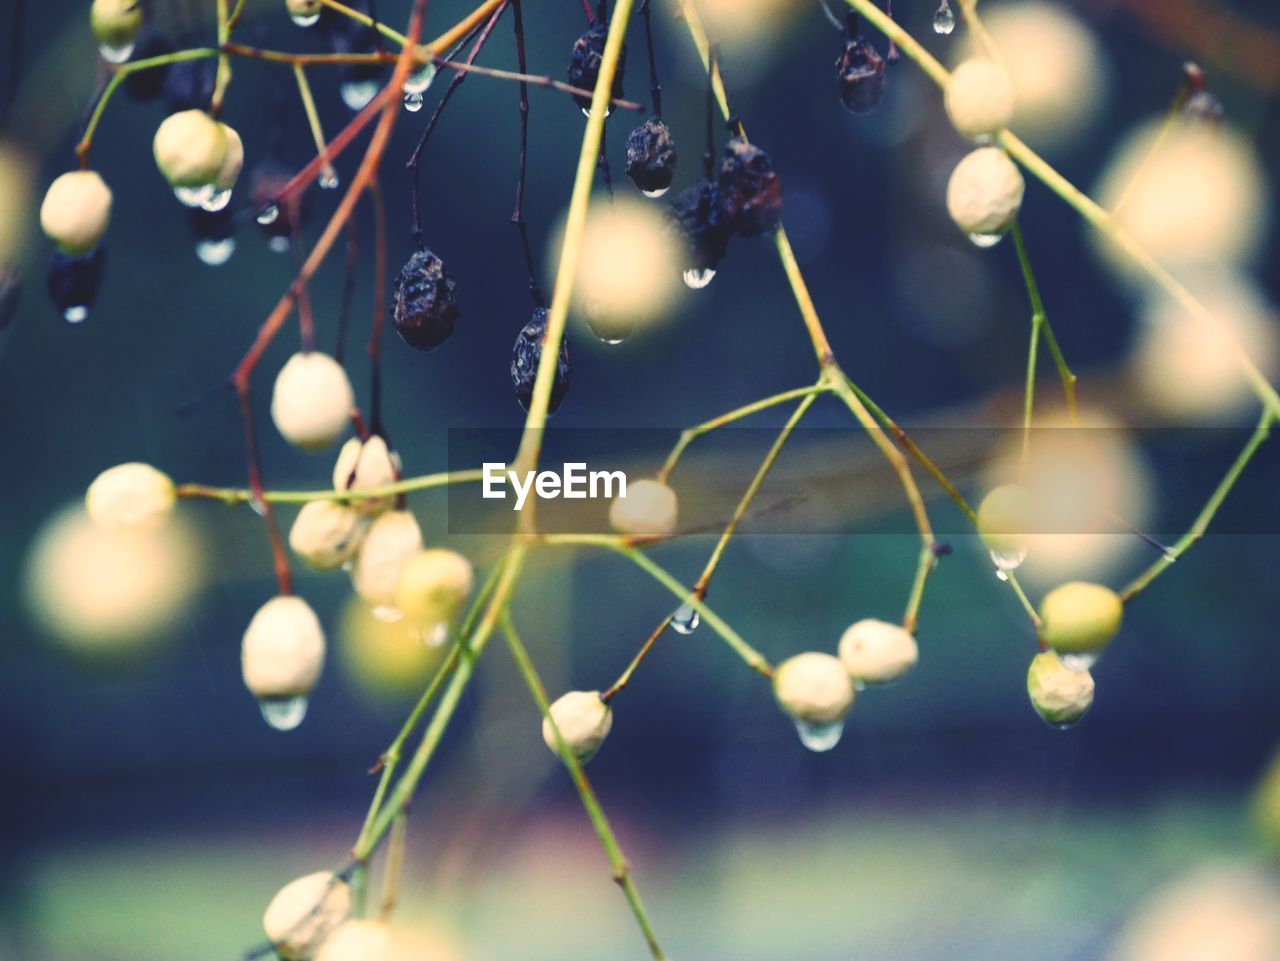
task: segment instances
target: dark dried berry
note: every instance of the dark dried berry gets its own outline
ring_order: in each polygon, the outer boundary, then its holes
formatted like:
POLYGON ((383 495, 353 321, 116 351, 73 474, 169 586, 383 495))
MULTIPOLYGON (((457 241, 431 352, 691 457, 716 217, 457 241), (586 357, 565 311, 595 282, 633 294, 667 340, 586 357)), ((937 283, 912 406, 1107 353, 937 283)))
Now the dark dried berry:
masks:
MULTIPOLYGON (((597 18, 585 33, 577 39, 574 43, 567 75, 569 85, 584 90, 594 90, 597 81, 608 31, 608 24, 597 18)), ((623 76, 626 54, 625 44, 621 49, 612 84, 612 99, 623 98, 623 76)), ((584 113, 590 111, 591 97, 574 94, 574 99, 584 113)))
MULTIPOLYGON (((125 76, 123 83, 126 92, 134 101, 149 102, 159 97, 163 90, 165 81, 172 65, 162 65, 132 72, 125 76)), ((166 34, 154 29, 144 28, 129 59, 130 63, 167 55, 174 51, 173 44, 166 34)))
POLYGON ((1189 120, 1216 126, 1223 122, 1225 113, 1222 103, 1213 95, 1207 91, 1202 90, 1193 94, 1187 99, 1182 108, 1182 115, 1189 120))
POLYGON ((216 65, 212 59, 191 60, 172 64, 163 80, 162 93, 171 114, 191 109, 208 110, 212 102, 216 79, 216 65))
MULTIPOLYGON (((536 308, 531 319, 520 331, 515 342, 510 370, 515 396, 521 407, 527 411, 531 403, 548 323, 548 311, 544 308, 536 308)), ((558 361, 548 403, 548 414, 554 414, 569 391, 572 374, 570 351, 567 337, 562 337, 558 361)))
POLYGON ((395 328, 407 344, 416 349, 426 351, 436 348, 450 337, 460 312, 457 304, 455 283, 448 274, 440 258, 429 250, 419 250, 413 254, 402 269, 395 285, 393 313, 395 328))
POLYGON ((88 310, 95 302, 105 274, 105 248, 101 245, 90 253, 77 257, 56 252, 50 266, 46 280, 47 290, 56 308, 70 321, 79 322, 87 316, 88 310))
POLYGON ((884 94, 886 83, 884 60, 870 42, 859 34, 847 41, 843 52, 836 64, 837 84, 841 100, 846 109, 855 114, 867 114, 879 104, 884 94))
POLYGON ((687 270, 714 270, 725 253, 730 235, 721 218, 717 185, 705 177, 679 193, 668 210, 672 226, 683 241, 682 266, 687 270))
POLYGON ((727 229, 742 236, 756 236, 773 231, 780 221, 782 206, 782 188, 780 175, 774 170, 772 160, 766 152, 739 137, 733 137, 726 145, 720 168, 717 185, 720 216, 727 229))
POLYGON ((627 142, 626 172, 638 189, 651 197, 661 196, 668 190, 673 180, 677 159, 676 151, 670 129, 659 117, 653 116, 632 131, 627 142))

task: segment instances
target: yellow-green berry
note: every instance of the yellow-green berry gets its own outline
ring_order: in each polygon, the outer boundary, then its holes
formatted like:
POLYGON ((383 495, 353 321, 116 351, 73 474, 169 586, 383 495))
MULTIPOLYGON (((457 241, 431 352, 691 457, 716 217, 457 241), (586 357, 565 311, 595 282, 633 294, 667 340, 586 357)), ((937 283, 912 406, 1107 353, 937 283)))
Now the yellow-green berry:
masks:
POLYGON ((1069 582, 1054 589, 1041 601, 1040 616, 1042 621, 1041 638, 1051 648, 1063 655, 1086 655, 1099 653, 1119 630, 1123 616, 1123 605, 1118 595, 1112 590, 1104 586, 1085 582, 1069 582))
POLYGON ((1092 705, 1094 694, 1094 681, 1089 671, 1069 669, 1052 650, 1038 654, 1032 661, 1027 674, 1027 691, 1034 709, 1049 724, 1060 727, 1067 727, 1079 721, 1092 705))

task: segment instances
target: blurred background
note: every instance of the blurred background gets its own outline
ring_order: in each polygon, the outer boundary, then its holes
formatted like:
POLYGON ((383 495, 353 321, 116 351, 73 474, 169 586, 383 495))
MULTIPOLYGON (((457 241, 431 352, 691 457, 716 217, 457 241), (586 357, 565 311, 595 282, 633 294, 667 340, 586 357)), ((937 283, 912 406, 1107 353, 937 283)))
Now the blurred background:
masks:
MULTIPOLYGON (((258 942, 264 904, 292 876, 343 864, 373 791, 368 772, 432 670, 437 656, 354 603, 346 577, 297 572, 330 637, 330 662, 297 731, 270 730, 239 679, 239 636, 274 584, 260 522, 248 509, 187 502, 165 537, 120 542, 87 528, 77 506, 90 479, 115 462, 147 460, 179 480, 240 486, 245 472, 236 404, 222 384, 297 267, 256 230, 246 190, 237 191, 235 249, 221 267, 208 265, 149 153, 164 104, 113 100, 91 155, 115 194, 106 283, 87 321, 68 325, 41 289, 51 250, 35 225, 39 197, 65 169, 101 75, 82 0, 28 1, 1 77, 19 78, 0 136, 0 259, 22 279, 21 301, 0 333, 0 585, 0 957, 30 961, 230 959, 258 942)), ((1096 669, 1097 704, 1076 730, 1050 730, 1028 707, 1023 680, 1035 643, 1024 615, 951 504, 921 480, 954 551, 931 579, 921 621, 921 664, 903 683, 861 696, 834 751, 806 752, 767 689, 707 630, 665 638, 617 704, 613 735, 589 770, 671 958, 767 959, 1274 961, 1280 957, 1280 892, 1255 815, 1258 784, 1280 737, 1276 511, 1280 454, 1266 447, 1231 496, 1218 528, 1128 611, 1123 632, 1096 669)), ((938 458, 973 500, 1001 478, 1009 434, 958 429, 1018 424, 1029 312, 1011 243, 980 252, 946 217, 945 180, 969 147, 948 126, 938 93, 908 61, 891 68, 885 99, 869 116, 844 112, 832 76, 844 41, 812 2, 711 0, 704 7, 737 111, 784 176, 784 222, 844 369, 938 458)), ((1213 141, 1161 154, 1126 201, 1126 222, 1190 283, 1272 377, 1278 373, 1276 190, 1280 12, 1267 0, 983 0, 1019 95, 1018 129, 1075 183, 1113 202, 1196 59, 1227 118, 1213 141)), ((646 954, 575 795, 539 736, 537 715, 505 651, 487 656, 414 806, 399 918, 433 933, 440 958, 584 961, 646 954)), ((1021 217, 1050 315, 1102 441, 1083 481, 1144 531, 1172 540, 1189 524, 1258 416, 1220 338, 1198 330, 1115 260, 1055 196, 1031 181, 1021 217)), ((448 468, 449 428, 518 428, 508 373, 512 340, 530 312, 512 209, 518 153, 517 88, 479 76, 462 85, 427 150, 423 166, 425 235, 457 281, 463 317, 447 346, 425 355, 386 339, 387 425, 411 475, 448 468)), ((789 536, 784 515, 738 537, 715 581, 709 603, 770 659, 833 646, 852 620, 900 617, 918 545, 892 482, 864 447, 839 447, 825 430, 799 442, 761 496, 771 503, 816 476, 828 479, 806 502, 825 522, 789 536), (844 478, 860 496, 821 501, 844 478)), ((609 347, 573 319, 574 382, 554 426, 667 433, 813 378, 811 350, 771 244, 737 241, 707 289, 679 293, 660 319, 609 347)), ((618 559, 583 553, 538 564, 518 593, 517 621, 552 691, 610 685, 672 600, 618 559)), ((532 89, 527 219, 547 287, 584 119, 567 96, 532 89)), ((295 171, 314 153, 288 69, 238 61, 223 116, 243 134, 249 170, 272 158, 295 171)), ((706 83, 682 23, 654 4, 665 113, 680 149, 677 189, 699 176, 706 83)), ((1024 566, 1032 597, 1073 576, 1120 586, 1155 557, 1138 537, 1111 532, 1057 540, 1024 566)), ((265 411, 271 378, 298 343, 292 323, 268 352, 254 382, 267 485, 300 490, 328 485, 330 455, 301 455, 281 441, 265 411)), ((411 253, 406 157, 445 85, 439 79, 395 131, 383 173, 393 270, 411 253)), ((561 78, 584 15, 575 0, 526 4, 530 70, 561 78)), ((274 49, 324 50, 323 26, 300 31, 279 3, 251 0, 238 39, 274 49)), ((763 431, 691 447, 690 469, 745 480, 769 442, 763 431)), ((364 210, 348 366, 361 398, 369 385, 361 351, 373 302, 370 221, 364 210)), ((933 0, 898 0, 893 14, 948 64, 964 55, 967 29, 935 35, 933 0)), ((333 343, 343 282, 341 247, 312 286, 322 345, 333 343)), ((193 1, 154 12, 187 46, 210 41, 211 3, 193 1)), ((338 73, 309 72, 329 135, 349 120, 338 73)), ((712 543, 702 536, 660 549, 658 557, 683 579, 695 578, 712 543)), ((618 197, 638 197, 622 172, 626 132, 645 115, 618 114, 607 130, 618 197)), ((411 501, 430 542, 446 538, 447 498, 430 492, 411 501)), ((309 190, 304 240, 317 236, 339 194, 309 190)), ((438 33, 468 12, 466 0, 431 0, 428 33, 438 33)), ((514 43, 504 22, 478 62, 514 69, 514 43)), ((648 84, 638 29, 626 73, 626 94, 643 100, 648 84)), ((1042 423, 1062 423, 1048 361, 1040 376, 1042 423)), ((848 414, 824 400, 811 425, 844 429, 848 414)), ((409 0, 378 0, 379 16, 401 27, 409 0)), ((498 541, 462 536, 450 542, 483 560, 498 541)), ((654 471, 663 451, 636 450, 634 470, 654 471)), ((356 152, 336 165, 348 181, 356 152)))

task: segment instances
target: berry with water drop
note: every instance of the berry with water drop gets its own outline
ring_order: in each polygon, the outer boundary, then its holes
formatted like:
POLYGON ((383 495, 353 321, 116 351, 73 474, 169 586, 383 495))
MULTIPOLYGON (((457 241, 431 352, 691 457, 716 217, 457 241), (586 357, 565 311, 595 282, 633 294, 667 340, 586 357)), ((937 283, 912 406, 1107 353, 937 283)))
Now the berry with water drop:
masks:
MULTIPOLYGON (((519 332, 515 341, 510 369, 511 378, 516 399, 523 409, 528 410, 532 400, 544 342, 547 330, 548 312, 545 308, 536 308, 532 317, 519 332)), ((548 402, 548 414, 554 414, 566 396, 570 387, 573 372, 568 338, 562 336, 557 363, 548 402)))
POLYGON ((853 683, 841 660, 831 655, 820 652, 806 652, 789 658, 777 667, 773 676, 774 694, 781 708, 796 721, 815 726, 828 726, 841 722, 853 704, 855 693, 853 683))
POLYGON ((683 268, 689 271, 714 271, 726 252, 730 234, 721 216, 717 183, 704 178, 677 194, 668 210, 672 230, 682 242, 681 261, 683 268))
POLYGON ((863 35, 857 34, 848 39, 842 52, 836 63, 837 86, 841 102, 848 111, 855 114, 866 114, 874 110, 884 96, 886 86, 885 61, 873 45, 863 35))
POLYGON ((230 149, 226 128, 203 110, 190 109, 169 115, 159 126, 153 139, 153 152, 157 166, 168 182, 175 187, 202 187, 213 184, 221 174, 230 149))
POLYGON ((137 38, 143 22, 143 12, 140 0, 93 0, 90 11, 90 21, 92 30, 97 40, 104 48, 119 50, 131 48, 137 38))
POLYGON ((1123 604, 1118 594, 1106 586, 1084 582, 1069 582, 1054 589, 1041 601, 1040 612, 1042 623, 1040 635, 1046 645, 1062 655, 1097 655, 1119 631, 1123 617, 1123 604))
POLYGON ((451 624, 457 617, 471 592, 474 575, 471 561, 455 551, 441 548, 433 548, 419 553, 405 563, 399 573, 395 589, 394 606, 415 626, 429 628, 451 624))
POLYGON ((1033 708, 1049 724, 1059 727, 1068 727, 1079 721, 1092 705, 1095 686, 1093 678, 1087 670, 1068 669, 1053 651, 1039 653, 1033 660, 1027 673, 1027 690, 1033 708))
POLYGON ((626 172, 637 188, 650 197, 660 196, 669 189, 673 180, 677 161, 677 155, 670 129, 662 119, 655 115, 633 130, 628 138, 626 148, 626 172))
POLYGON ((90 253, 82 256, 73 256, 58 252, 53 257, 46 278, 46 287, 55 307, 69 320, 82 321, 95 302, 105 275, 105 247, 100 245, 90 253))
POLYGON ((319 620, 308 603, 295 595, 278 595, 264 604, 251 619, 242 640, 242 674, 245 686, 262 701, 279 701, 305 697, 312 689, 322 673, 325 657, 325 639, 319 620))
POLYGON ((1025 191, 1025 182, 1018 168, 1002 149, 995 147, 984 147, 972 151, 956 166, 949 180, 946 199, 949 214, 960 229, 972 238, 998 238, 1012 226, 1018 215, 1025 191))
MULTIPOLYGON (((591 24, 587 31, 574 42, 567 74, 569 85, 582 90, 591 91, 595 88, 601 65, 608 32, 608 24, 597 18, 591 24)), ((624 44, 619 54, 612 85, 611 99, 620 99, 623 95, 623 75, 627 50, 624 44)), ((574 94, 573 99, 585 113, 591 106, 591 98, 580 94, 574 94)))

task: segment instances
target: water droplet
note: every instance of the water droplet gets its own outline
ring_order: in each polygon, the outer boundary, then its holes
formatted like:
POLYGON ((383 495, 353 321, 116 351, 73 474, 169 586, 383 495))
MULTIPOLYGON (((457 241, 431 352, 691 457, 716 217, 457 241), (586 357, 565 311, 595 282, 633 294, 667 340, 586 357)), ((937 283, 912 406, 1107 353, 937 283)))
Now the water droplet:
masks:
POLYGON ((859 678, 852 678, 851 680, 855 691, 860 692, 865 690, 867 685, 865 681, 859 678))
POLYGON ((255 498, 250 498, 248 503, 251 510, 260 517, 265 517, 266 513, 265 506, 255 498))
POLYGON ((174 188, 174 193, 179 202, 188 207, 201 207, 210 201, 217 192, 217 187, 213 183, 200 186, 192 187, 183 186, 174 188))
MULTIPOLYGON (((580 107, 581 111, 584 117, 589 118, 591 117, 591 111, 589 107, 580 107)), ((607 106, 605 112, 605 117, 608 118, 612 112, 612 106, 607 106)))
POLYGON ((355 112, 361 110, 369 104, 378 93, 379 87, 377 81, 367 80, 352 80, 340 84, 340 95, 347 107, 355 112))
POLYGON ((956 16, 950 6, 949 0, 942 0, 933 18, 933 28, 936 34, 946 36, 952 33, 956 25, 956 16))
POLYGON ((405 110, 411 113, 419 112, 422 108, 424 103, 424 98, 421 93, 413 92, 406 92, 403 96, 403 105, 405 110))
POLYGON ((64 318, 68 323, 77 324, 84 322, 87 318, 89 313, 88 307, 83 305, 73 305, 65 309, 63 313, 64 318))
POLYGON ((1003 572, 1015 571, 1023 564, 1026 559, 1028 552, 1026 548, 1010 551, 1004 551, 990 550, 989 555, 997 570, 1003 572))
POLYGON ((211 212, 218 212, 226 208, 230 201, 232 193, 232 189, 218 189, 215 187, 214 191, 210 197, 199 205, 205 210, 211 212))
POLYGON ((196 255, 205 265, 217 267, 225 264, 233 255, 236 248, 236 242, 234 238, 226 238, 219 240, 201 240, 196 245, 196 255))
POLYGON ((1071 730, 1079 723, 1079 719, 1063 723, 1051 724, 1056 730, 1063 731, 1071 730))
POLYGON ((373 616, 386 623, 395 623, 399 621, 403 618, 403 613, 398 609, 387 606, 376 606, 371 609, 373 616))
POLYGON ((269 239, 268 244, 269 250, 274 253, 281 254, 288 252, 290 248, 290 241, 288 237, 284 236, 276 236, 269 239))
POLYGON ((843 733, 844 725, 842 721, 823 725, 796 720, 795 726, 802 744, 811 751, 818 753, 829 751, 837 745, 843 733))
POLYGON ((1090 670, 1098 659, 1098 655, 1093 653, 1082 653, 1078 654, 1063 654, 1059 656, 1060 662, 1063 666, 1070 670, 1078 672, 1082 672, 1090 670))
POLYGON ((132 56, 135 46, 132 42, 121 46, 100 45, 99 51, 103 59, 109 63, 114 64, 120 64, 125 62, 132 56))
POLYGON ((676 610, 671 619, 671 626, 678 633, 685 635, 690 635, 699 627, 701 618, 697 610, 690 604, 686 603, 676 610))
POLYGON ((417 71, 410 74, 403 85, 403 91, 406 95, 413 94, 421 95, 428 89, 435 78, 437 73, 437 69, 434 63, 428 63, 417 71))
POLYGON ((716 274, 716 269, 707 268, 705 269, 689 269, 684 271, 683 276, 684 283, 691 289, 703 289, 713 280, 716 274))
POLYGON ((260 211, 256 219, 258 224, 268 226, 274 223, 278 218, 280 213, 279 208, 276 204, 269 204, 260 211))
POLYGON ((308 28, 316 24, 320 18, 319 12, 312 14, 297 14, 291 15, 291 19, 296 26, 303 28, 308 28))
POLYGON ((428 647, 433 648, 438 647, 444 643, 448 638, 449 632, 447 623, 441 623, 436 625, 425 628, 421 633, 422 642, 428 647))
POLYGON ((983 249, 990 248, 999 243, 1003 238, 1003 233, 993 233, 989 234, 977 233, 971 233, 969 236, 970 241, 976 246, 983 249))
POLYGON ((669 186, 654 190, 642 190, 642 193, 645 197, 653 199, 659 198, 663 196, 669 191, 670 187, 669 186))
POLYGON ((329 168, 322 172, 318 179, 318 184, 321 189, 328 190, 332 190, 337 189, 340 184, 340 179, 335 170, 329 168))
POLYGON ((1009 579, 1009 574, 1004 570, 997 568, 996 573, 997 579, 1003 582, 1007 582, 1009 579))
POLYGON ((306 696, 263 698, 258 701, 263 718, 269 726, 279 731, 288 731, 297 728, 306 716, 309 701, 306 696))

